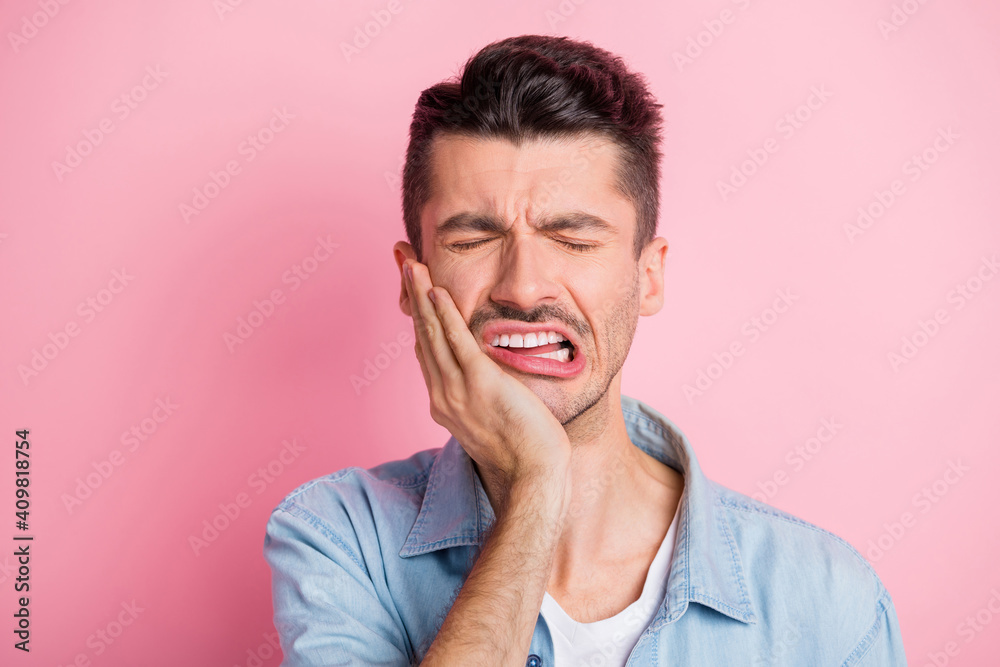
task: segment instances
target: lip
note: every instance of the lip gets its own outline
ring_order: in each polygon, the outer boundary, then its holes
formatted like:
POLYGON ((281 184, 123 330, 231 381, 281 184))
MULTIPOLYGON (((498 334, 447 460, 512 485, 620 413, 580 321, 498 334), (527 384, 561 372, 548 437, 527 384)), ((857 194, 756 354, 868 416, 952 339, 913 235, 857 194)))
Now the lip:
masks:
POLYGON ((577 340, 567 332, 564 327, 555 324, 497 323, 489 324, 483 331, 484 342, 492 359, 523 372, 563 378, 573 377, 581 373, 586 364, 585 356, 577 340), (552 359, 530 356, 512 352, 505 348, 491 345, 493 338, 501 333, 516 334, 535 333, 553 331, 561 335, 574 346, 574 358, 568 362, 563 362, 552 359))
POLYGON ((568 378, 573 377, 581 373, 585 365, 585 358, 578 348, 572 361, 563 362, 548 358, 533 357, 512 352, 505 348, 489 345, 488 353, 497 361, 521 371, 528 373, 544 375, 562 378, 568 378))

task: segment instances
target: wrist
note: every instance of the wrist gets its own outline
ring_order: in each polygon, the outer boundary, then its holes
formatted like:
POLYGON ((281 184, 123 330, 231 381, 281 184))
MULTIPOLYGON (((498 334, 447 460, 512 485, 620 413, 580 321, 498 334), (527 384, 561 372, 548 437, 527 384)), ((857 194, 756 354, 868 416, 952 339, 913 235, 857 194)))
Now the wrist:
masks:
POLYGON ((501 500, 498 516, 520 511, 525 511, 551 518, 561 523, 568 511, 570 482, 568 467, 538 470, 523 474, 515 478, 504 487, 505 492, 501 500))

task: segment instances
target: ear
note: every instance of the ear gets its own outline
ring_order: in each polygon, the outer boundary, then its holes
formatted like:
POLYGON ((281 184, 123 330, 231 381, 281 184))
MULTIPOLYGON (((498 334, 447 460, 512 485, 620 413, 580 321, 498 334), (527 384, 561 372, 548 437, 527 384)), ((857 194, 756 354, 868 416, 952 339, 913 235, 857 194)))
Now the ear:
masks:
POLYGON ((401 311, 409 317, 412 317, 411 306, 402 269, 403 263, 408 259, 416 260, 416 256, 410 244, 403 241, 398 241, 393 248, 394 257, 400 274, 400 298, 399 303, 401 311))
POLYGON ((648 316, 656 313, 662 308, 664 297, 664 263, 668 248, 668 243, 663 237, 655 237, 644 249, 639 261, 640 283, 640 315, 648 316))

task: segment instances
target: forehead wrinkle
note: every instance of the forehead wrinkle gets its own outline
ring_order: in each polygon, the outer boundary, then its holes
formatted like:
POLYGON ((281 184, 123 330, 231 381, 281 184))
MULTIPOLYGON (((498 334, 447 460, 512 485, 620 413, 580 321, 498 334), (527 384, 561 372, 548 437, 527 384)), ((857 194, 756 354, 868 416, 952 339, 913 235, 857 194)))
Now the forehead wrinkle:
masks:
MULTIPOLYGON (((521 219, 530 227, 553 227, 551 218, 571 213, 567 210, 554 214, 534 213, 545 208, 534 200, 548 193, 545 187, 550 181, 559 181, 554 177, 548 180, 543 175, 547 173, 558 174, 568 168, 565 161, 527 168, 525 163, 529 161, 529 152, 524 150, 494 152, 488 148, 491 142, 467 137, 446 137, 445 142, 456 139, 458 145, 480 148, 476 153, 485 155, 484 163, 477 169, 469 169, 460 159, 432 160, 437 168, 432 170, 438 186, 443 186, 443 172, 447 171, 452 188, 438 188, 438 195, 445 194, 444 190, 448 190, 453 203, 464 207, 463 213, 488 215, 498 218, 492 225, 479 224, 475 229, 505 232, 521 219), (474 181, 476 175, 500 172, 511 175, 500 184, 490 183, 488 187, 477 185, 474 181), (465 190, 461 194, 455 190, 465 190)), ((603 196, 631 203, 617 191, 613 163, 606 178, 599 178, 603 196)), ((620 231, 612 221, 603 228, 590 226, 589 231, 617 236, 620 231)), ((587 142, 588 158, 584 165, 593 168, 593 143, 587 142)), ((443 234, 450 230, 446 221, 432 229, 433 234, 443 234)), ((432 151, 433 158, 443 158, 440 151, 432 151)), ((496 140, 497 145, 503 145, 504 141, 496 140)), ((571 228, 563 223, 562 228, 571 228)))
MULTIPOLYGON (((617 228, 611 223, 596 215, 577 210, 542 215, 532 224, 526 220, 526 224, 540 231, 577 230, 590 231, 617 236, 617 228)), ((496 233, 505 233, 514 223, 508 224, 503 216, 493 211, 462 211, 448 217, 437 229, 438 234, 444 234, 455 231, 482 231, 496 233)))

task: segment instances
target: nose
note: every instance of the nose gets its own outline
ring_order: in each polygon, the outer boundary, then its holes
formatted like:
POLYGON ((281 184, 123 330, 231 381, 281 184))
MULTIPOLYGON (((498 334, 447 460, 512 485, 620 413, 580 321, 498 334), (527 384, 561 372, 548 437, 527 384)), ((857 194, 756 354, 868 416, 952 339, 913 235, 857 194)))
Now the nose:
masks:
POLYGON ((544 238, 533 238, 529 235, 511 235, 505 243, 501 258, 496 281, 490 295, 493 301, 526 312, 540 305, 555 302, 559 295, 558 286, 554 279, 556 264, 545 256, 546 251, 544 238))

